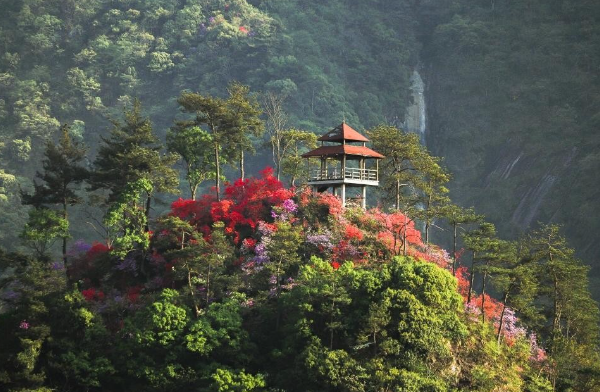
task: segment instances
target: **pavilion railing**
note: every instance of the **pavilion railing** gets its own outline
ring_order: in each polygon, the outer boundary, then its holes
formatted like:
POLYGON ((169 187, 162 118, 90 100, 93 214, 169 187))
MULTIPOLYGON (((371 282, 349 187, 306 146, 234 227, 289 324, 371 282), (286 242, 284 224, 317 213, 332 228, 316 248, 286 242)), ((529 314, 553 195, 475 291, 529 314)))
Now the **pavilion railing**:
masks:
POLYGON ((349 168, 347 167, 342 170, 336 169, 316 169, 311 172, 310 180, 313 181, 338 180, 348 179, 378 181, 378 171, 375 169, 371 169, 349 168))

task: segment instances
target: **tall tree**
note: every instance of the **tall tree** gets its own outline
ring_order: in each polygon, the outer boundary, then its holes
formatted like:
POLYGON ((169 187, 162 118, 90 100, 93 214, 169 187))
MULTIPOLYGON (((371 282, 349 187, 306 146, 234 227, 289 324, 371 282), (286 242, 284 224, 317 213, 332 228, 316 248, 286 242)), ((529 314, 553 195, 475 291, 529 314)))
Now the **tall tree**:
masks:
POLYGON ((443 216, 452 227, 453 239, 453 247, 452 258, 453 262, 452 267, 452 273, 455 273, 457 265, 457 248, 458 230, 461 225, 479 222, 483 221, 483 215, 477 215, 472 207, 467 209, 461 207, 455 204, 447 204, 442 211, 443 216))
POLYGON ((420 153, 415 161, 415 166, 419 175, 417 185, 420 192, 423 208, 419 210, 418 214, 425 224, 425 242, 429 243, 429 232, 435 218, 443 216, 444 208, 451 202, 447 195, 449 191, 446 185, 450 179, 450 174, 440 164, 440 159, 432 156, 423 149, 420 153))
POLYGON ((495 226, 492 223, 484 222, 479 225, 478 228, 464 234, 463 238, 466 248, 472 252, 472 262, 470 270, 468 294, 467 303, 471 303, 475 273, 479 264, 489 259, 496 248, 497 239, 495 226))
POLYGON ((597 342, 598 338, 598 316, 597 305, 591 298, 589 291, 587 275, 589 268, 585 266, 575 257, 573 249, 568 246, 566 240, 560 233, 560 225, 546 225, 531 234, 529 239, 533 258, 539 266, 538 275, 541 290, 539 294, 539 298, 545 298, 546 309, 544 313, 548 315, 548 321, 545 327, 545 335, 552 340, 562 336, 575 339, 586 344, 597 342))
POLYGON ((263 107, 266 117, 266 131, 268 135, 268 140, 271 145, 273 162, 275 166, 275 171, 277 179, 280 180, 282 172, 282 163, 285 153, 285 145, 286 135, 285 133, 288 120, 288 116, 283 107, 285 96, 271 92, 267 92, 263 99, 263 107))
POLYGON ((196 200, 196 194, 198 186, 205 180, 213 179, 215 174, 214 165, 212 158, 213 149, 212 151, 213 140, 212 135, 198 127, 185 122, 179 122, 169 130, 166 137, 167 147, 170 152, 178 154, 184 161, 186 179, 190 190, 192 200, 196 200))
POLYGON ((387 199, 393 201, 396 209, 406 208, 416 204, 418 200, 416 189, 420 187, 420 177, 417 171, 418 161, 423 158, 424 148, 420 143, 419 135, 407 133, 393 126, 381 125, 367 132, 373 143, 373 148, 385 156, 381 164, 381 180, 382 188, 387 199))
POLYGON ((539 289, 536 296, 536 301, 539 305, 539 316, 542 320, 540 331, 554 360, 551 371, 551 379, 555 390, 594 390, 595 379, 600 372, 598 350, 600 317, 597 303, 591 297, 589 290, 588 272, 589 268, 575 258, 573 249, 568 246, 557 225, 544 225, 529 236, 532 258, 537 264, 537 279, 539 283, 539 289))
POLYGON ((113 127, 108 138, 102 138, 103 143, 100 148, 94 164, 94 171, 91 177, 91 190, 104 189, 109 190, 108 201, 112 202, 116 201, 129 184, 144 179, 149 181, 152 186, 146 188, 145 216, 148 222, 154 192, 177 192, 178 178, 177 172, 171 167, 177 159, 176 155, 170 154, 165 155, 160 152, 162 147, 158 139, 153 132, 150 120, 142 115, 140 102, 135 100, 132 109, 124 111, 124 122, 113 121, 113 127))
MULTIPOLYGON (((60 138, 58 142, 48 141, 46 147, 42 164, 43 172, 37 172, 36 177, 43 181, 40 185, 34 179, 34 191, 33 195, 23 194, 23 202, 38 207, 52 205, 61 205, 62 218, 68 222, 68 216, 67 207, 80 203, 82 199, 76 192, 76 186, 89 178, 89 171, 82 165, 85 158, 86 148, 74 139, 70 131, 69 125, 65 124, 60 128, 60 138)), ((67 259, 67 234, 62 239, 62 250, 63 262, 66 267, 67 259)))
POLYGON ((531 315, 534 311, 535 307, 533 303, 534 297, 538 287, 535 264, 530 256, 529 250, 524 240, 505 242, 502 245, 502 258, 498 264, 494 265, 489 269, 492 279, 493 286, 500 295, 502 307, 496 336, 499 344, 502 336, 501 334, 504 326, 506 310, 509 307, 518 312, 525 315, 531 315))
POLYGON ((250 95, 250 88, 247 86, 234 82, 228 86, 229 97, 227 101, 231 124, 230 137, 235 140, 231 150, 235 155, 238 162, 240 173, 240 177, 243 181, 245 177, 245 169, 244 165, 245 151, 251 152, 255 152, 251 137, 258 137, 263 135, 265 129, 264 124, 260 117, 262 113, 259 103, 255 96, 250 95))
POLYGON ((184 112, 195 114, 195 119, 190 123, 200 126, 204 125, 208 130, 212 137, 213 162, 214 166, 214 176, 217 200, 220 200, 221 164, 226 160, 221 155, 221 150, 226 148, 231 141, 231 118, 226 100, 216 97, 208 96, 204 96, 197 93, 183 92, 178 99, 178 102, 184 112))

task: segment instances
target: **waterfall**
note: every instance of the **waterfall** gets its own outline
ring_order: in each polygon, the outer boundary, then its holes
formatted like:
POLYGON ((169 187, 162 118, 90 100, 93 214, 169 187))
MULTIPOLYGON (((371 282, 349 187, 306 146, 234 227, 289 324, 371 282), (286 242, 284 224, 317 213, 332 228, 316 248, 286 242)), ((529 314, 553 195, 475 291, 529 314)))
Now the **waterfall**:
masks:
POLYGON ((422 145, 425 144, 426 130, 426 108, 424 90, 424 82, 419 72, 415 69, 411 77, 411 86, 410 88, 413 102, 407 109, 404 124, 403 122, 403 127, 406 131, 419 134, 422 145))

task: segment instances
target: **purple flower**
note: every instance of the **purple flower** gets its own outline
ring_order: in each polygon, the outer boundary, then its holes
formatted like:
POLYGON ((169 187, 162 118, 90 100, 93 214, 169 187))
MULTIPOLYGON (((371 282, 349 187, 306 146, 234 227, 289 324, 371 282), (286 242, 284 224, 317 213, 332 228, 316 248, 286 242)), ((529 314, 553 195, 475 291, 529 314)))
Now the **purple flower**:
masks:
POLYGON ((263 238, 255 247, 255 257, 251 260, 258 264, 261 264, 266 263, 270 261, 268 254, 267 246, 270 241, 270 238, 263 238))
POLYGON ((87 252, 91 247, 91 245, 86 243, 86 242, 81 239, 79 239, 72 244, 67 253, 67 256, 71 257, 75 257, 87 252))
POLYGON ((24 320, 20 323, 19 327, 20 329, 27 330, 30 328, 30 324, 25 320, 24 320))
POLYGON ((317 247, 321 247, 325 250, 329 251, 333 249, 333 245, 331 241, 331 234, 328 232, 324 232, 320 234, 308 234, 306 237, 306 242, 313 245, 317 247))
POLYGON ((545 360, 547 356, 546 351, 542 348, 538 346, 536 333, 532 332, 529 336, 530 350, 531 355, 529 359, 533 361, 540 362, 544 361, 545 360))
POLYGON ((211 24, 215 22, 215 17, 211 17, 210 16, 209 21, 211 24))
POLYGON ((271 297, 276 297, 278 296, 277 287, 275 286, 271 288, 270 288, 268 296, 271 297))
POLYGON ((115 266, 116 269, 120 271, 128 271, 133 272, 134 275, 137 276, 137 267, 135 258, 130 256, 127 256, 122 262, 115 266))
POLYGON ((271 285, 275 285, 277 282, 277 277, 278 276, 272 275, 269 280, 269 282, 271 285))
POLYGON ((283 210, 287 212, 288 213, 292 213, 296 212, 298 207, 295 202, 291 199, 287 199, 283 202, 282 206, 283 210))
POLYGON ((506 336, 513 338, 518 338, 526 336, 526 329, 517 325, 518 321, 519 321, 515 314, 514 310, 508 307, 504 309, 503 324, 503 330, 506 336))

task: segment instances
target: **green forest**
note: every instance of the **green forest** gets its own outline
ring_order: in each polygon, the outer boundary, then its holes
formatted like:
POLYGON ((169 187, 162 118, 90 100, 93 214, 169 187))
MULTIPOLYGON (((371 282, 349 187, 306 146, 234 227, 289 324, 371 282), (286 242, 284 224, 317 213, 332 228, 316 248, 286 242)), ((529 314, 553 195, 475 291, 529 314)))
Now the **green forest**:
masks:
POLYGON ((600 288, 599 233, 600 147, 600 3, 590 1, 430 0, 315 1, 281 0, 2 0, 0 16, 0 329, 5 332, 0 347, 0 389, 10 391, 172 391, 600 391, 599 310, 600 288), (310 169, 301 155, 318 146, 316 139, 344 121, 370 139, 370 147, 386 156, 379 164, 379 187, 368 189, 367 210, 327 192, 315 193, 306 184, 310 169))

